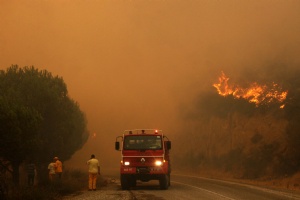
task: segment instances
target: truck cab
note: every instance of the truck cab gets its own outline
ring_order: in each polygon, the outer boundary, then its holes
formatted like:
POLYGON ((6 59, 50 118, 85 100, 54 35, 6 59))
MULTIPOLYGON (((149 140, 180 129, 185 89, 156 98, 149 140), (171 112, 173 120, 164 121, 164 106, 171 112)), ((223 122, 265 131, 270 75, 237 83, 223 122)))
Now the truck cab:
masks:
POLYGON ((121 185, 122 189, 129 189, 136 186, 136 181, 139 180, 145 182, 152 180, 158 180, 161 189, 167 189, 170 185, 170 180, 171 168, 170 157, 171 141, 163 134, 161 130, 151 129, 136 129, 132 130, 125 130, 122 136, 117 136, 115 144, 115 149, 121 152, 120 173, 120 177, 121 185))

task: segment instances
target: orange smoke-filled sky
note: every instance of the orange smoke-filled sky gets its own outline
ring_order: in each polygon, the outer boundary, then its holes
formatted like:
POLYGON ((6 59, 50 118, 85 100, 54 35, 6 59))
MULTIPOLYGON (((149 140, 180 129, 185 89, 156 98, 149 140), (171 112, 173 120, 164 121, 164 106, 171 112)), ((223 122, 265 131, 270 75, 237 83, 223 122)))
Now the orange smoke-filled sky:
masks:
POLYGON ((299 64, 300 28, 300 1, 286 0, 131 0, 0 0, 0 69, 5 69, 13 64, 24 66, 33 66, 50 71, 54 75, 62 76, 67 85, 70 96, 78 102, 88 121, 88 127, 92 137, 95 132, 97 136, 89 140, 82 150, 75 154, 73 160, 84 162, 93 152, 103 162, 108 164, 118 162, 115 158, 120 155, 114 149, 115 136, 122 134, 122 130, 136 128, 158 128, 168 133, 169 138, 178 130, 180 123, 180 107, 189 101, 203 89, 213 89, 212 83, 216 82, 221 70, 233 74, 241 68, 259 67, 267 63, 282 60, 299 64))

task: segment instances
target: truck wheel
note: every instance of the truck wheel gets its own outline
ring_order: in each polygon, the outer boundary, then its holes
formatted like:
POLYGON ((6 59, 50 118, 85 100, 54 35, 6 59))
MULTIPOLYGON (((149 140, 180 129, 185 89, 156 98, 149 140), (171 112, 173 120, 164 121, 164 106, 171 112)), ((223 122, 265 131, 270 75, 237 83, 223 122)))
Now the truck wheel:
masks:
POLYGON ((136 187, 136 179, 132 177, 130 180, 131 184, 132 187, 136 187))
POLYGON ((124 175, 121 175, 121 186, 122 190, 128 190, 130 188, 130 184, 128 183, 130 183, 128 177, 124 175))
POLYGON ((169 179, 168 175, 164 175, 159 179, 160 189, 164 190, 168 189, 169 183, 169 179))

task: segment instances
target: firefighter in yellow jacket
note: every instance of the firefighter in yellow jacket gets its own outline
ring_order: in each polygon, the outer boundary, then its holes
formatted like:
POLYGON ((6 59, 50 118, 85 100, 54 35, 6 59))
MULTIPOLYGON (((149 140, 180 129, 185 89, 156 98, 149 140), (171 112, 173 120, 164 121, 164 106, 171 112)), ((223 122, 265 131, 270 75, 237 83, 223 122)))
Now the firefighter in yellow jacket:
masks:
POLYGON ((54 157, 55 163, 56 163, 55 174, 59 177, 57 178, 61 179, 63 169, 62 171, 62 163, 59 159, 58 157, 54 157))
POLYGON ((92 154, 91 157, 91 159, 87 161, 89 176, 89 191, 96 190, 96 187, 97 175, 100 175, 100 168, 99 161, 96 159, 94 154, 92 154))

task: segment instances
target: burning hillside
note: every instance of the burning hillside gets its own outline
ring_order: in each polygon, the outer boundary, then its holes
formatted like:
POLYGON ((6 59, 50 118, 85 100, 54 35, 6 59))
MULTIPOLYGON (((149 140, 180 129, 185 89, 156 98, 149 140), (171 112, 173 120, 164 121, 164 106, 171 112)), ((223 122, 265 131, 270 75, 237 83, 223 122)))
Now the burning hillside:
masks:
POLYGON ((229 83, 229 79, 225 74, 223 71, 221 75, 219 78, 219 82, 212 85, 217 89, 217 90, 219 94, 223 96, 232 95, 236 98, 242 98, 246 99, 250 102, 256 104, 256 106, 263 104, 267 104, 273 102, 277 102, 282 103, 280 107, 281 108, 285 107, 284 106, 284 102, 286 98, 288 91, 284 91, 279 85, 273 82, 274 83, 268 84, 259 84, 256 82, 251 83, 248 87, 242 87, 238 85, 229 83))
POLYGON ((192 108, 188 110, 185 116, 186 124, 183 124, 185 132, 189 132, 189 138, 185 135, 179 136, 178 143, 180 145, 185 146, 185 152, 179 151, 178 161, 183 167, 188 163, 196 169, 214 168, 221 171, 225 169, 225 171, 231 173, 236 177, 247 178, 252 178, 273 177, 285 175, 292 175, 299 172, 300 166, 300 127, 299 123, 300 117, 300 67, 288 67, 285 65, 278 65, 275 68, 273 65, 264 67, 237 72, 235 77, 247 77, 242 79, 227 76, 222 72, 219 78, 211 85, 215 88, 217 92, 210 90, 201 91, 192 108))

